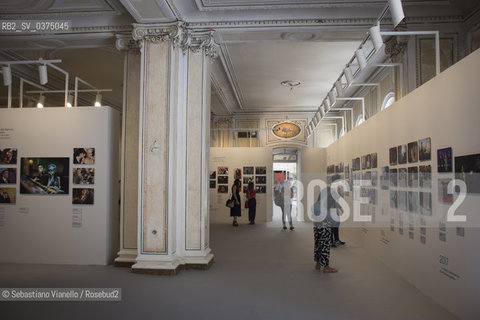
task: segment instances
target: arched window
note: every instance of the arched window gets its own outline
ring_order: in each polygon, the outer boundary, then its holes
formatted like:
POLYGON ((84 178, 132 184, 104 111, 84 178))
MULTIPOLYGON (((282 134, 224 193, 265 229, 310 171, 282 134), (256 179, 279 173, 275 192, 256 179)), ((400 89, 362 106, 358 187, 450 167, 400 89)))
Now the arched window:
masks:
POLYGON ((357 127, 364 122, 363 116, 364 115, 360 114, 357 119, 356 122, 355 127, 357 127))
POLYGON ((395 94, 394 92, 390 92, 388 93, 387 93, 383 101, 381 108, 381 110, 383 110, 387 108, 392 104, 395 102, 395 94))

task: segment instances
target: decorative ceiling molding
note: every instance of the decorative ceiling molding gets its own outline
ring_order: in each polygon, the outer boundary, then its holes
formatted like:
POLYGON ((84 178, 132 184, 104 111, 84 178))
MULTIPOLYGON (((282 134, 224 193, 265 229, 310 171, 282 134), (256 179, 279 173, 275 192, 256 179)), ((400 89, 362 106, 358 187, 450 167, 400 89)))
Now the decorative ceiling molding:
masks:
POLYGON ((222 87, 215 77, 216 76, 212 73, 210 79, 211 77, 211 84, 214 90, 211 90, 215 92, 217 96, 220 100, 222 104, 229 114, 232 114, 233 112, 230 106, 229 100, 226 95, 222 87))
POLYGON ((240 110, 243 110, 245 105, 243 95, 236 76, 235 70, 229 56, 228 49, 225 45, 220 45, 220 58, 230 84, 232 88, 240 110))
POLYGON ((123 0, 119 0, 122 4, 134 18, 138 23, 150 23, 171 22, 179 19, 178 11, 174 5, 169 1, 164 1, 150 0, 146 2, 142 1, 123 0), (150 7, 146 8, 141 6, 145 6, 147 3, 150 7), (152 17, 145 17, 146 14, 154 16, 152 17))

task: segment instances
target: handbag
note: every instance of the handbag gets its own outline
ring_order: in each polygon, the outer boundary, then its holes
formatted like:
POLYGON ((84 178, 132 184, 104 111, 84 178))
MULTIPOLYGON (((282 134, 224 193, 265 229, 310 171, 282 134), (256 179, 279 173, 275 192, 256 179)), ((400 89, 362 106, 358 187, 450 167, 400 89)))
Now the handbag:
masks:
POLYGON ((244 207, 247 209, 248 207, 249 209, 249 200, 246 200, 245 203, 244 207))
POLYGON ((227 199, 226 203, 226 207, 233 208, 235 204, 234 203, 233 196, 232 194, 232 198, 228 199, 227 199))

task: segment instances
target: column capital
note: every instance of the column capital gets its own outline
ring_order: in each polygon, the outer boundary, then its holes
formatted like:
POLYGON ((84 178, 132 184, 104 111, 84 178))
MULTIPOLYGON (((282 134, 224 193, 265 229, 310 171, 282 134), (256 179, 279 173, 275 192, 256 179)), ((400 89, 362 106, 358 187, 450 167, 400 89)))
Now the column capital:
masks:
POLYGON ((116 49, 120 51, 134 50, 138 51, 140 49, 140 45, 139 42, 134 39, 133 39, 131 35, 127 35, 117 34, 116 36, 116 40, 115 45, 116 49))
POLYGON ((134 28, 132 35, 134 40, 145 40, 150 42, 155 43, 172 40, 176 46, 178 44, 182 41, 183 31, 183 22, 179 21, 172 23, 167 23, 145 24, 133 24, 134 28))
POLYGON ((189 29, 185 29, 182 44, 182 48, 185 53, 188 49, 194 52, 198 52, 204 50, 205 55, 215 59, 218 55, 218 50, 219 46, 215 43, 213 35, 215 30, 203 30, 189 29))

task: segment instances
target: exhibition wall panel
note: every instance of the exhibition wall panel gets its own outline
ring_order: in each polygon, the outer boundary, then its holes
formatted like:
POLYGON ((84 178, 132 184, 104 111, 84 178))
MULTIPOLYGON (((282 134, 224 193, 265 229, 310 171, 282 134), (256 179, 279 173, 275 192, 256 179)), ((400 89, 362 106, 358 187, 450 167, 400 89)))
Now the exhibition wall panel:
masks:
MULTIPOLYGON (((480 294, 480 257, 477 246, 480 241, 480 195, 477 191, 480 168, 474 164, 467 171, 474 171, 473 181, 467 182, 467 194, 464 201, 459 197, 449 197, 446 191, 446 182, 455 178, 455 167, 465 160, 454 158, 470 154, 479 161, 480 113, 478 103, 480 99, 480 72, 474 72, 480 64, 480 49, 401 99, 385 110, 372 117, 327 148, 327 166, 343 162, 352 166, 352 159, 373 153, 378 153, 378 167, 372 169, 364 168, 352 173, 368 179, 375 173, 379 178, 378 185, 370 187, 377 193, 376 200, 362 207, 364 213, 375 213, 375 223, 360 223, 360 233, 366 248, 419 289, 456 315, 465 319, 475 319, 480 313, 480 306, 477 301, 480 294), (455 211, 455 215, 466 215, 466 222, 447 222, 447 212, 457 204, 461 204, 455 211), (408 152, 407 159, 402 159, 402 146, 409 150, 409 144, 418 154, 408 152), (437 158, 437 150, 449 148, 446 152, 448 160, 437 158), (443 166, 450 166, 449 170, 444 170, 443 166), (401 171, 408 180, 402 178, 401 171), (387 182, 382 186, 383 179, 387 182)), ((358 192, 363 198, 368 193, 358 192)))
POLYGON ((5 109, 0 110, 0 150, 16 149, 16 161, 3 161, 0 165, 0 170, 7 168, 16 169, 16 181, 10 184, 0 185, 0 190, 10 189, 10 199, 0 202, 0 262, 22 263, 75 264, 90 264, 105 265, 111 263, 118 248, 119 213, 118 172, 118 157, 120 116, 119 112, 108 107, 81 107, 83 108, 5 109))

